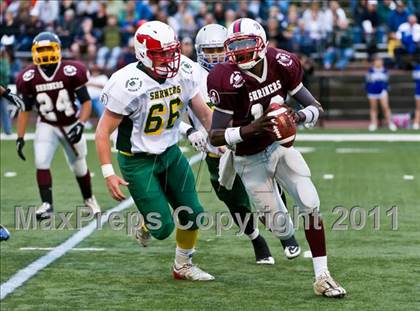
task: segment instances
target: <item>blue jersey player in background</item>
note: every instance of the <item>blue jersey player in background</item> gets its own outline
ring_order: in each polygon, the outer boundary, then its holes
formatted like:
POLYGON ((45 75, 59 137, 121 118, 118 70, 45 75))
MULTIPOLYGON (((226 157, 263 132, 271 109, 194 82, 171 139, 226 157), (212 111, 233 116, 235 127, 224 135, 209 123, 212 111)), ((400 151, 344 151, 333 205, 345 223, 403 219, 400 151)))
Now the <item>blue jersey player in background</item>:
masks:
POLYGON ((378 101, 382 109, 384 115, 385 121, 391 131, 396 131, 397 127, 391 120, 391 111, 389 106, 388 87, 388 74, 383 64, 383 60, 379 57, 376 56, 373 61, 373 66, 371 67, 366 75, 366 90, 369 101, 370 107, 370 120, 369 131, 375 131, 378 126, 378 101))
POLYGON ((415 67, 413 73, 413 78, 415 82, 415 104, 416 102, 415 109, 415 114, 413 124, 413 129, 415 130, 419 130, 420 126, 420 60, 415 67))

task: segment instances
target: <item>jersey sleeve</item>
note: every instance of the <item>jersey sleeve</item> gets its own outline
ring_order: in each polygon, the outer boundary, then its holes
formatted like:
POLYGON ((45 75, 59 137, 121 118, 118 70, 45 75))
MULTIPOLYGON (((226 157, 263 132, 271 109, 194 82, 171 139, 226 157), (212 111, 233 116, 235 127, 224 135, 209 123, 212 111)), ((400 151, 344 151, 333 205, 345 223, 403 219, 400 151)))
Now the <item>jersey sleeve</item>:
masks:
POLYGON ((72 83, 75 90, 86 84, 88 82, 89 74, 89 73, 85 65, 79 62, 74 62, 73 64, 76 69, 76 72, 74 76, 73 75, 72 83))
POLYGON ((21 95, 22 97, 33 98, 34 94, 31 90, 30 80, 27 79, 32 75, 32 80, 33 76, 33 71, 31 68, 30 70, 24 71, 20 73, 16 79, 16 85, 17 93, 21 95))
POLYGON ((207 85, 208 95, 210 102, 214 105, 216 110, 220 111, 220 112, 232 115, 234 114, 234 110, 235 94, 236 94, 235 90, 231 89, 224 79, 225 76, 221 66, 216 66, 209 74, 207 78, 207 85))
POLYGON ((121 89, 118 85, 116 77, 112 77, 105 85, 103 89, 101 94, 100 99, 103 104, 108 110, 117 114, 124 115, 128 115, 132 113, 132 111, 129 105, 129 101, 123 101, 124 97, 120 90, 121 89))
POLYGON ((187 95, 188 93, 186 100, 189 101, 198 94, 200 90, 199 88, 199 84, 200 82, 198 78, 198 73, 194 63, 188 58, 184 56, 182 56, 179 69, 181 72, 184 78, 186 88, 187 95))
POLYGON ((302 82, 303 76, 303 69, 300 61, 298 57, 294 54, 289 54, 290 56, 290 65, 288 66, 283 66, 286 70, 289 79, 288 80, 287 89, 288 93, 292 96, 298 92, 301 88, 303 86, 302 82))

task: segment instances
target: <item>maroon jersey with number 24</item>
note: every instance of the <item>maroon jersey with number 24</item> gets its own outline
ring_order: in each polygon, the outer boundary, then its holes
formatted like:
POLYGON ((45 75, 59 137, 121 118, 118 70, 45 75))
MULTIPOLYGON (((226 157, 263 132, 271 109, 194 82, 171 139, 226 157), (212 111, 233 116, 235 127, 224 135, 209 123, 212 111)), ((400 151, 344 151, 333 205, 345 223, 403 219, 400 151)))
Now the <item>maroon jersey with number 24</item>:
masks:
MULTIPOLYGON (((285 100, 288 93, 294 95, 302 86, 303 71, 299 60, 297 56, 284 50, 272 48, 268 48, 266 56, 264 60, 262 60, 264 69, 263 74, 261 78, 247 71, 241 70, 237 65, 230 63, 219 64, 214 67, 209 74, 207 80, 207 87, 210 99, 215 105, 215 110, 232 115, 233 127, 243 126, 251 123, 254 119, 252 106, 261 104, 263 112, 267 109, 272 98, 279 95, 285 100)), ((267 133, 237 144, 236 151, 236 155, 248 155, 255 154, 263 150, 274 142, 274 138, 267 133)), ((255 112, 262 109, 254 109, 255 112)))
POLYGON ((39 66, 31 65, 24 69, 19 75, 16 82, 17 91, 25 97, 33 98, 37 106, 41 121, 48 123, 55 126, 65 126, 70 125, 77 121, 77 113, 78 109, 75 103, 76 96, 74 92, 88 81, 87 69, 81 62, 65 60, 61 61, 53 75, 49 77, 43 72, 39 66))

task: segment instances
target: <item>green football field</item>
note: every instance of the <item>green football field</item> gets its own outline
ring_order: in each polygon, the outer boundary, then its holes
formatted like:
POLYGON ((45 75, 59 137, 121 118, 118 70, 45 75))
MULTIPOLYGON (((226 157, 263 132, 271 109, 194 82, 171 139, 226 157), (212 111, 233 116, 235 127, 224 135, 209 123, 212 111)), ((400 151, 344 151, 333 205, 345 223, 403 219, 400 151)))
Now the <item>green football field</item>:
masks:
MULTIPOLYGON (((308 250, 301 223, 296 235, 302 247, 301 257, 291 261, 284 257, 279 241, 260 227, 268 241, 277 264, 270 266, 256 266, 251 245, 246 236, 236 237, 236 226, 218 236, 214 229, 201 232, 194 261, 217 278, 214 282, 200 283, 172 280, 171 270, 175 244, 174 235, 164 241, 153 240, 149 247, 141 248, 133 237, 128 234, 125 227, 120 230, 113 230, 106 224, 58 259, 40 271, 0 302, 0 310, 7 310, 420 310, 420 142, 297 142, 295 146, 302 147, 321 199, 321 211, 325 219, 330 272, 349 292, 345 299, 337 300, 314 296, 312 288, 313 276, 311 259, 302 255, 308 250)), ((48 253, 48 248, 54 248, 76 233, 77 229, 55 230, 39 229, 16 230, 15 208, 20 207, 23 211, 40 203, 36 186, 31 141, 25 147, 28 161, 22 162, 16 156, 14 141, 1 141, 1 223, 10 229, 11 237, 8 242, 1 242, 1 280, 2 286, 17 272, 48 253)), ((54 206, 56 212, 73 211, 83 203, 75 179, 68 168, 61 149, 56 154, 52 168, 53 180, 54 206)), ((94 192, 103 209, 111 209, 119 204, 108 196, 94 149, 94 143, 90 140, 88 162, 93 176, 94 192)), ((193 166, 200 177, 198 187, 203 205, 211 213, 228 211, 211 190, 205 163, 193 166)), ((135 210, 132 205, 123 212, 132 214, 135 210)), ((70 223, 75 227, 77 222, 73 216, 70 223)), ((191 149, 185 153, 189 157, 194 155, 191 149)), ((294 203, 288 198, 289 208, 294 203)))

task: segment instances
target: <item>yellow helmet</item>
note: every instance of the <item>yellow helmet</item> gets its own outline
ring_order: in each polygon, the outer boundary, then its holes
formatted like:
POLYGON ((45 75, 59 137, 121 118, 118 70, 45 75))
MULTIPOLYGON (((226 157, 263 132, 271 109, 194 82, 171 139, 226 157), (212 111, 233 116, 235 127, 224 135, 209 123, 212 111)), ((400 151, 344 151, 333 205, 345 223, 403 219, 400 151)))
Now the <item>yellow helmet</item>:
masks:
POLYGON ((49 32, 42 32, 35 37, 32 44, 32 53, 33 63, 36 65, 45 65, 54 64, 58 63, 61 59, 61 44, 60 40, 56 34, 49 32))

